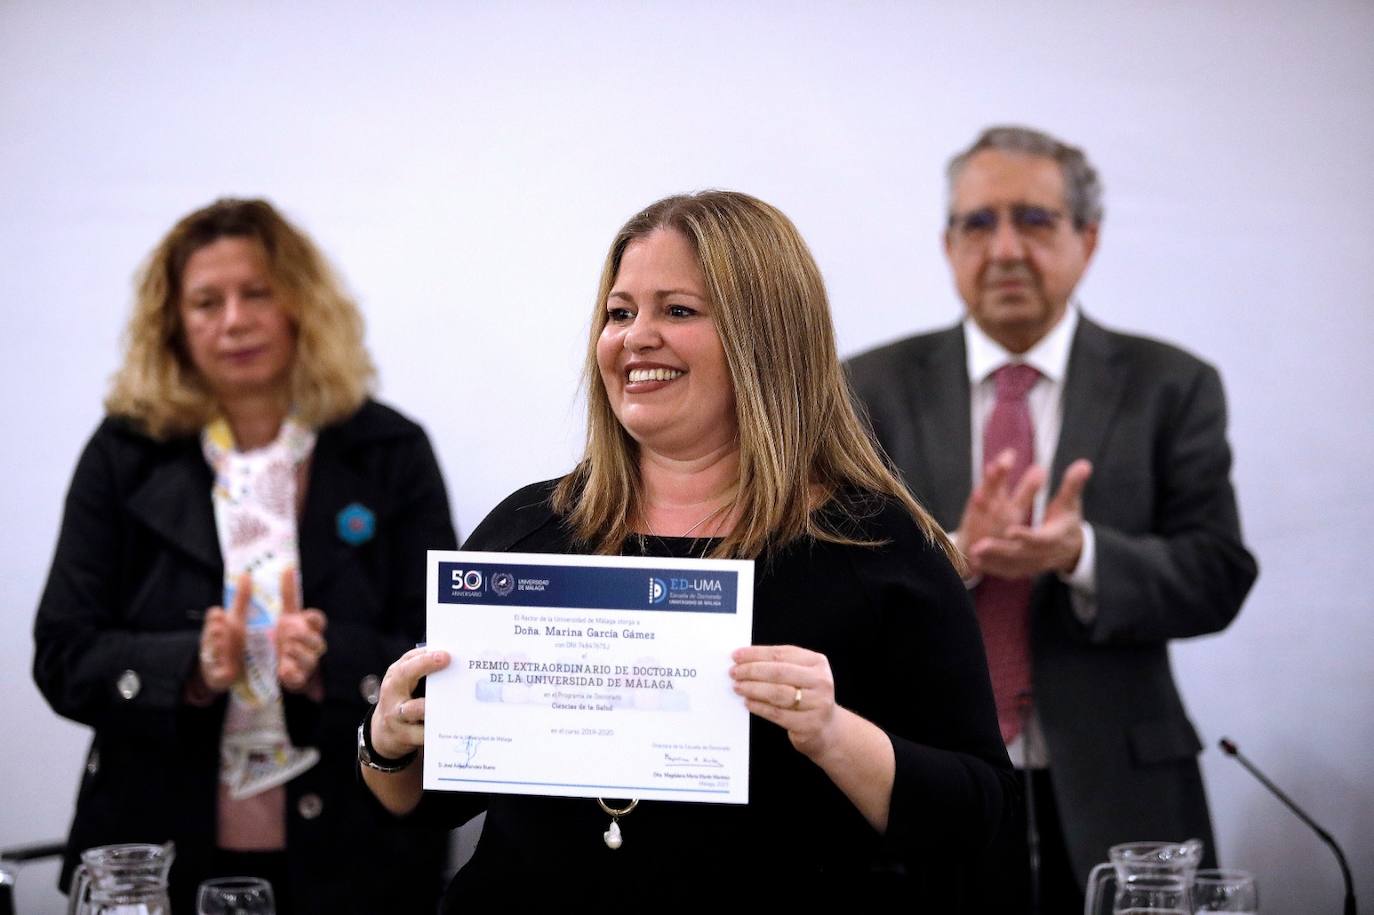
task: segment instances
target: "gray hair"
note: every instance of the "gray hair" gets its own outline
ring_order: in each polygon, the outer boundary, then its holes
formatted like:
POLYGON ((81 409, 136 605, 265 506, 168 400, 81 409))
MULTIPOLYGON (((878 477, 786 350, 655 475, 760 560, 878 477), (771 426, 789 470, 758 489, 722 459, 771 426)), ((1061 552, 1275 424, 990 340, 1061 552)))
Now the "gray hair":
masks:
POLYGON ((1086 226, 1099 224, 1103 219, 1102 186, 1096 171, 1079 148, 1069 145, 1046 133, 1027 127, 1002 125, 986 128, 970 147, 952 158, 947 167, 949 197, 952 202, 955 183, 972 156, 981 151, 990 149, 1010 153, 1051 158, 1059 164, 1064 179, 1066 203, 1075 228, 1081 230, 1086 226))

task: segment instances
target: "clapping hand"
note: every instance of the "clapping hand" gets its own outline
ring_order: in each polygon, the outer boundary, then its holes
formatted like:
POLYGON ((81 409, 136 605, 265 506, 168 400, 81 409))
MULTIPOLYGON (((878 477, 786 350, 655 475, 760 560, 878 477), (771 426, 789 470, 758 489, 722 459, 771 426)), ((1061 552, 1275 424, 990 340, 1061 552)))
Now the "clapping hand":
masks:
MULTIPOLYGON (((1010 579, 1029 577, 1047 572, 1071 573, 1078 563, 1082 550, 1082 494, 1093 468, 1089 461, 1079 458, 1067 468, 1059 490, 1046 506, 1045 517, 1039 526, 1031 527, 1022 520, 1007 526, 999 533, 986 536, 972 542, 967 551, 972 566, 977 572, 1010 579)), ((1034 467, 1025 474, 1030 477, 1034 467)))
POLYGON ((201 633, 199 656, 201 678, 209 689, 216 693, 222 693, 243 676, 245 643, 248 611, 252 590, 252 576, 245 572, 238 580, 231 609, 227 611, 219 605, 207 609, 201 633))
POLYGON ((281 584, 282 606, 276 629, 277 668, 280 682, 287 691, 298 692, 304 690, 318 669, 320 659, 328 648, 323 634, 328 622, 322 611, 314 608, 302 609, 295 569, 289 568, 282 573, 281 584))
POLYGON ((1016 456, 1012 449, 1005 449, 988 462, 981 480, 971 493, 966 503, 959 527, 954 536, 956 546, 969 560, 971 573, 980 575, 991 571, 980 566, 975 548, 993 538, 1000 538, 1013 526, 1022 525, 1030 515, 1035 496, 1046 480, 1043 469, 1035 465, 1029 466, 1013 488, 1010 478, 1016 456))

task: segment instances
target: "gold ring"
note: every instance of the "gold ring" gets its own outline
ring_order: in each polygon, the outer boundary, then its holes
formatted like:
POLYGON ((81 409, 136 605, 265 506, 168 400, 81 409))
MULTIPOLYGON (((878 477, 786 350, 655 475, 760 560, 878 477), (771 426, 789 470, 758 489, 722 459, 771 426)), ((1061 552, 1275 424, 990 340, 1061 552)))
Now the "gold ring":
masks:
POLYGON ((795 691, 793 702, 790 708, 793 710, 800 710, 802 699, 802 690, 799 686, 795 691))

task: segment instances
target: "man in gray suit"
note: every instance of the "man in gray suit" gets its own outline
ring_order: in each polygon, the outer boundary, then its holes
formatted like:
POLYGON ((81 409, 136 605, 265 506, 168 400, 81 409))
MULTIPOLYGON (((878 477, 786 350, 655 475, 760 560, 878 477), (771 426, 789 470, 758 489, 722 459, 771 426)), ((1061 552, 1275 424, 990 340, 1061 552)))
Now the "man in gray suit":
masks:
POLYGON ((946 254, 968 315, 958 326, 905 339, 851 360, 851 377, 879 440, 914 492, 952 534, 969 561, 968 579, 983 628, 1004 735, 1014 762, 1027 771, 1030 830, 1002 850, 991 885, 1003 895, 987 905, 1000 911, 1068 912, 1080 909, 1087 872, 1115 842, 1203 838, 1210 859, 1215 852, 1197 756, 1202 746, 1172 680, 1167 641, 1221 630, 1234 618, 1256 575, 1256 562, 1243 545, 1232 485, 1223 390, 1215 368, 1170 345, 1105 329, 1084 316, 1072 295, 1097 246, 1102 216, 1100 183, 1082 152, 1036 130, 998 126, 950 162, 946 254))

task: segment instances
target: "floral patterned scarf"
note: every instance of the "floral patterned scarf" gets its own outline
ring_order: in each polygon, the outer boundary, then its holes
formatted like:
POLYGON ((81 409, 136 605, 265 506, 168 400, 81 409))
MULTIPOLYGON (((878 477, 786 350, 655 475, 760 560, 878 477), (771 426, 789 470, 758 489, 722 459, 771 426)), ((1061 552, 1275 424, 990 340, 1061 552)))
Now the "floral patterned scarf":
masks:
POLYGON ((281 580, 287 569, 298 574, 297 493, 300 468, 314 450, 315 432, 288 416, 275 440, 265 447, 246 452, 236 451, 232 432, 226 419, 218 418, 203 429, 201 439, 204 456, 216 475, 212 496, 218 538, 224 562, 224 608, 232 607, 240 576, 251 573, 252 588, 247 620, 243 677, 230 688, 229 705, 221 740, 221 780, 236 801, 284 784, 319 761, 318 749, 292 747, 287 733, 276 659, 275 626, 281 611, 281 580))

